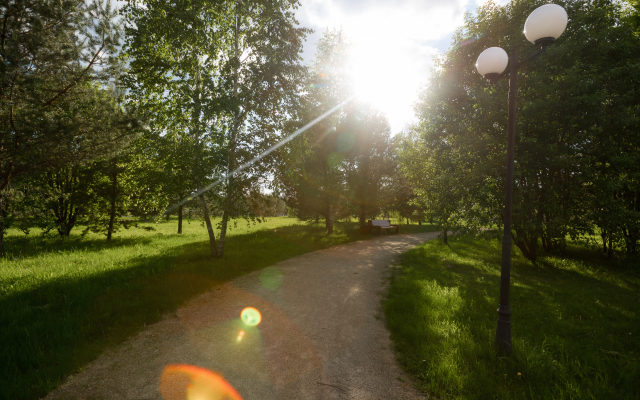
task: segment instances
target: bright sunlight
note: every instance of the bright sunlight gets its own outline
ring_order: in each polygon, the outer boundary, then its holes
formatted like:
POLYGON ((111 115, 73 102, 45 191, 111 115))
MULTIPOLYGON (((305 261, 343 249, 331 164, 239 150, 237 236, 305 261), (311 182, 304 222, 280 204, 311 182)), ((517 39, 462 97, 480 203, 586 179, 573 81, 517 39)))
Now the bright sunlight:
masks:
POLYGON ((391 3, 359 4, 369 9, 364 10, 357 6, 350 7, 332 2, 324 2, 320 5, 313 1, 305 3, 305 9, 301 9, 301 19, 309 23, 322 33, 326 27, 341 29, 353 44, 352 55, 353 81, 359 98, 368 102, 387 114, 393 133, 397 133, 414 120, 413 104, 416 100, 421 84, 427 83, 434 56, 440 51, 434 46, 434 42, 461 22, 462 13, 455 5, 459 2, 453 1, 447 6, 437 6, 412 2, 402 2, 392 6, 391 3))

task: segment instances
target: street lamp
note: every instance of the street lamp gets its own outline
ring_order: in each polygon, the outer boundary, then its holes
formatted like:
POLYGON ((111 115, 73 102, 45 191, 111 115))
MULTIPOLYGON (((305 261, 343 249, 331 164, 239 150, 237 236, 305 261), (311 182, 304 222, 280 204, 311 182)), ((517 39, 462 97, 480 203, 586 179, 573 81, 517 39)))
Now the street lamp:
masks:
POLYGON ((492 84, 509 74, 509 98, 506 179, 505 211, 504 222, 504 234, 502 244, 502 259, 501 270, 500 299, 495 342, 498 349, 502 352, 507 354, 511 353, 511 328, 509 300, 509 290, 511 255, 512 240, 511 235, 511 225, 513 182, 514 151, 516 120, 517 72, 520 67, 546 50, 547 46, 553 43, 565 30, 568 19, 567 14, 563 7, 553 4, 548 4, 535 9, 526 20, 524 32, 527 39, 541 48, 521 61, 518 61, 518 49, 515 45, 511 53, 511 61, 509 70, 505 71, 509 58, 504 50, 498 47, 492 47, 485 50, 479 55, 476 64, 477 71, 492 84))

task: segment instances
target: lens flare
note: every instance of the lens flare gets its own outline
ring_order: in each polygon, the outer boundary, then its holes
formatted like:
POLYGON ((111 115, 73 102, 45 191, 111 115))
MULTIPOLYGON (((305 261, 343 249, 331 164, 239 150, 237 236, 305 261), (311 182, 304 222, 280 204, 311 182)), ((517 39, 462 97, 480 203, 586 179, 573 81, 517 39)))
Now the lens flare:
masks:
POLYGON ((342 132, 337 139, 337 147, 340 152, 345 153, 351 150, 355 143, 355 135, 351 132, 342 132))
POLYGON ((260 312, 256 309, 252 307, 247 307, 242 310, 241 314, 241 318, 244 323, 249 326, 257 326, 261 321, 261 316, 260 312))
POLYGON ((176 400, 180 399, 193 400, 242 400, 240 394, 223 378, 217 374, 206 369, 190 365, 184 365, 176 364, 166 366, 162 374, 160 382, 160 392, 165 400, 176 400))
POLYGON ((266 267, 262 272, 259 278, 263 287, 268 288, 266 289, 274 290, 281 286, 283 279, 283 273, 274 267, 266 267))
POLYGON ((327 161, 328 166, 333 169, 336 170, 340 169, 344 161, 344 156, 341 154, 337 152, 333 152, 329 154, 327 161))
POLYGON ((238 337, 237 338, 237 342, 240 342, 244 336, 245 334, 245 333, 242 329, 239 333, 238 337))

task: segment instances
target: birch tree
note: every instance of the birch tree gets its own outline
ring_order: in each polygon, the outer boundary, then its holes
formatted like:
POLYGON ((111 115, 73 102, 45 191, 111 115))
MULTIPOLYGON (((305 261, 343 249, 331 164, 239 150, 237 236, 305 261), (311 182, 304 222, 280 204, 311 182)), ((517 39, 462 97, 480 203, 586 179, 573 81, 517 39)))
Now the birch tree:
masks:
POLYGON ((183 180, 191 182, 193 193, 198 193, 204 213, 210 241, 211 255, 223 257, 229 220, 241 217, 250 217, 242 193, 253 186, 256 180, 269 172, 269 158, 265 158, 238 175, 233 171, 279 140, 288 108, 295 104, 304 68, 300 66, 302 45, 307 30, 298 27, 293 13, 298 1, 281 0, 255 1, 244 0, 212 2, 190 1, 177 4, 164 0, 153 0, 142 2, 130 1, 125 10, 128 22, 127 33, 131 36, 124 49, 131 66, 129 81, 131 89, 130 99, 153 114, 153 129, 165 135, 174 135, 178 141, 191 143, 192 156, 183 180), (222 210, 218 244, 209 216, 207 196, 222 210), (227 178, 209 188, 223 177, 227 178))

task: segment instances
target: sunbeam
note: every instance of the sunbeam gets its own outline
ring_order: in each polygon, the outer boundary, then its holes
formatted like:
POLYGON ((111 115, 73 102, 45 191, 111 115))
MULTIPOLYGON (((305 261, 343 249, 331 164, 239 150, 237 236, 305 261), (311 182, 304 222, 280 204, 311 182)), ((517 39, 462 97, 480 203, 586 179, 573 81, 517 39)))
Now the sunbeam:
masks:
POLYGON ((203 188, 172 206, 166 209, 163 214, 168 214, 175 210, 180 206, 206 192, 216 185, 242 171, 257 162, 262 158, 279 148, 325 118, 338 110, 355 98, 355 96, 352 96, 332 108, 293 133, 265 151, 249 161, 243 164, 234 170, 222 176, 203 188))

